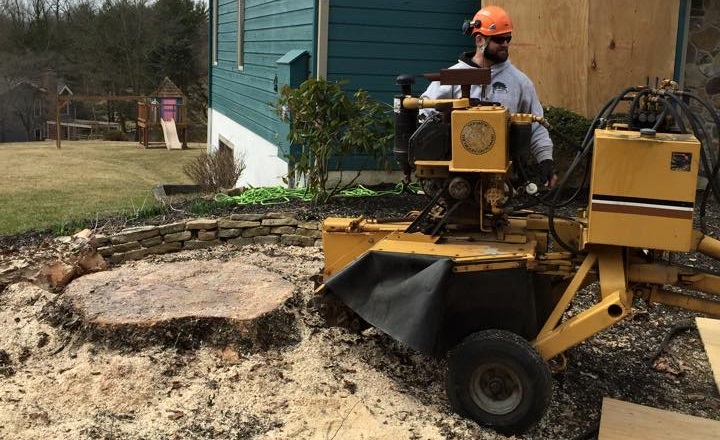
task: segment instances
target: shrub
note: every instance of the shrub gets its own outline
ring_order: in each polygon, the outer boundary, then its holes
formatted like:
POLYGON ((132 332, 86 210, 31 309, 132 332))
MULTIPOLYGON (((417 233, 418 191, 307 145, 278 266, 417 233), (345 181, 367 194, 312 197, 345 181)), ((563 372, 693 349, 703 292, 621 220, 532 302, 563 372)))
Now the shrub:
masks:
POLYGON ((190 212, 196 215, 207 215, 212 213, 216 205, 215 201, 203 199, 196 199, 198 200, 193 200, 189 208, 190 212))
POLYGON ((55 224, 51 227, 52 235, 57 237, 62 236, 66 236, 71 235, 81 230, 86 228, 87 221, 80 220, 74 219, 70 220, 64 219, 59 223, 55 224))
POLYGON ((221 147, 209 153, 206 152, 201 154, 183 168, 183 172, 187 176, 205 192, 217 192, 223 189, 233 188, 245 169, 246 165, 243 157, 236 161, 232 149, 221 147))
POLYGON ((393 136, 392 121, 384 105, 371 99, 365 90, 357 90, 351 97, 341 88, 347 82, 332 82, 322 79, 308 79, 296 89, 285 86, 276 104, 276 112, 285 121, 291 123, 288 140, 302 148, 299 154, 289 156, 289 174, 296 179, 304 179, 306 187, 313 195, 314 203, 324 203, 337 192, 351 185, 360 175, 361 169, 350 182, 344 185, 339 182, 332 188, 327 187, 329 170, 328 161, 331 157, 337 160, 337 170, 342 171, 342 159, 350 155, 366 155, 377 159, 387 156, 389 143, 393 136))

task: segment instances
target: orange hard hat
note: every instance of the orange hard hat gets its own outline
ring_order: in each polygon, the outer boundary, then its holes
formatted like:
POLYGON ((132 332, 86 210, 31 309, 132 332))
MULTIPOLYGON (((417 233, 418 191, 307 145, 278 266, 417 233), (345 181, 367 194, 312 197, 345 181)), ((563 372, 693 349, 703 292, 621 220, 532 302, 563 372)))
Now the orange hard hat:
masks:
POLYGON ((511 33, 513 29, 511 19, 505 10, 497 6, 488 6, 479 10, 474 16, 472 21, 464 21, 463 29, 466 34, 471 35, 480 34, 486 36, 490 36, 511 33))

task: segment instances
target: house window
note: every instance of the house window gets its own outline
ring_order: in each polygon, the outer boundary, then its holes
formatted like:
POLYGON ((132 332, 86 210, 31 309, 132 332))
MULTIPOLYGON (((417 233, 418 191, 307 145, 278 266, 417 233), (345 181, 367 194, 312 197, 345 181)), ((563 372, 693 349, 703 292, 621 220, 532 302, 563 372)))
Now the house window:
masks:
POLYGON ((234 146, 232 142, 227 139, 227 138, 220 134, 219 136, 218 143, 218 151, 223 152, 230 152, 234 151, 234 146))
POLYGON ((243 70, 244 52, 244 32, 245 10, 245 0, 237 0, 238 2, 237 30, 237 64, 239 70, 243 70))
POLYGON ((34 116, 41 116, 42 112, 42 101, 38 99, 37 98, 34 102, 34 116))
POLYGON ((42 140, 42 130, 38 128, 37 127, 34 131, 35 136, 35 140, 42 140))
POLYGON ((227 144, 222 141, 219 141, 219 147, 218 149, 219 153, 223 154, 227 154, 232 152, 232 148, 227 144))
POLYGON ((211 44, 212 64, 217 66, 218 60, 218 16, 219 18, 218 9, 218 0, 212 0, 212 27, 211 44))

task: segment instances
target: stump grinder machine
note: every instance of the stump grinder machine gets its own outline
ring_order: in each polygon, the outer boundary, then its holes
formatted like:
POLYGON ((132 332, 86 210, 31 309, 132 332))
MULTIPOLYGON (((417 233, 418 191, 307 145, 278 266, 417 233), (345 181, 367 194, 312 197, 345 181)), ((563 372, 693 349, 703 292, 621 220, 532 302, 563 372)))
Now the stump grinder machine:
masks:
POLYGON ((396 135, 394 152, 408 179, 413 173, 430 199, 426 207, 409 218, 384 220, 367 218, 327 218, 323 224, 324 267, 321 294, 337 298, 368 323, 417 351, 448 359, 446 391, 450 404, 458 413, 505 434, 524 432, 541 419, 549 405, 552 386, 549 362, 563 359, 563 352, 629 316, 637 299, 674 306, 710 315, 720 316, 720 274, 673 263, 673 254, 696 252, 720 260, 720 242, 702 231, 707 194, 716 192, 717 152, 710 150, 709 132, 688 103, 694 101, 710 110, 720 128, 715 110, 696 95, 680 90, 673 81, 630 87, 611 99, 597 115, 562 180, 550 191, 532 182, 525 164, 533 122, 552 128, 541 116, 510 113, 500 104, 470 98, 470 85, 489 85, 490 74, 488 69, 457 69, 424 76, 462 88, 461 98, 430 100, 411 96, 414 77, 402 74, 397 81, 403 91, 395 99, 396 135), (573 215, 558 215, 573 187, 587 193, 587 203, 573 215), (709 181, 704 200, 696 206, 696 192, 700 167, 709 181), (418 124, 418 112, 431 108, 432 114, 418 124), (578 312, 568 307, 591 295, 578 312), (586 170, 582 180, 576 171, 586 170))

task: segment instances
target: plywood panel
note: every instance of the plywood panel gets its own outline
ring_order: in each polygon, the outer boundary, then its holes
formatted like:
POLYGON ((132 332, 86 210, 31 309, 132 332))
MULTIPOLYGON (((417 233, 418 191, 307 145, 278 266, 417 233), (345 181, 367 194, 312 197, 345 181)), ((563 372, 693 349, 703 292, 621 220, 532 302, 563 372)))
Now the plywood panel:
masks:
POLYGON ((720 422, 639 405, 608 398, 604 398, 603 403, 598 440, 715 440, 720 438, 720 422))
POLYGON ((718 388, 720 391, 720 320, 716 319, 702 318, 698 317, 696 320, 697 326, 701 336, 703 344, 712 368, 715 381, 718 388))
POLYGON ((679 7, 679 0, 590 0, 588 88, 588 114, 593 114, 599 110, 605 102, 629 85, 644 84, 647 76, 663 78, 673 78, 679 7))
POLYGON ((507 10, 513 21, 513 40, 510 46, 510 58, 513 64, 525 72, 534 83, 540 100, 545 105, 565 107, 583 114, 587 107, 587 66, 588 28, 588 8, 589 0, 538 0, 530 2, 526 0, 498 0, 484 3, 496 4, 507 10))
POLYGON ((594 116, 608 100, 629 85, 643 84, 646 76, 672 78, 674 71, 675 48, 680 0, 533 0, 486 0, 482 4, 496 4, 506 9, 514 22, 514 37, 511 47, 511 60, 533 80, 543 105, 562 106, 590 117, 594 116))

